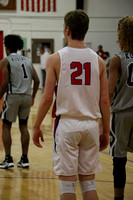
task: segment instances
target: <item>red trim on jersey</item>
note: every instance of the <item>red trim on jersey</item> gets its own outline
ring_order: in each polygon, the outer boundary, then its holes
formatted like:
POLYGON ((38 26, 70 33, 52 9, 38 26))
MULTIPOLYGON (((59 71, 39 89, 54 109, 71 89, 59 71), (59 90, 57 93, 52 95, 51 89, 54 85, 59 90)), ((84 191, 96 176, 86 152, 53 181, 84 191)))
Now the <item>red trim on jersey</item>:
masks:
POLYGON ((56 118, 54 122, 54 134, 53 132, 54 140, 54 149, 56 152, 56 140, 55 142, 56 131, 59 124, 60 118, 60 116, 56 117, 56 118))
POLYGON ((58 86, 56 84, 55 89, 55 100, 52 110, 52 118, 55 118, 56 116, 56 102, 57 92, 57 88, 58 86))

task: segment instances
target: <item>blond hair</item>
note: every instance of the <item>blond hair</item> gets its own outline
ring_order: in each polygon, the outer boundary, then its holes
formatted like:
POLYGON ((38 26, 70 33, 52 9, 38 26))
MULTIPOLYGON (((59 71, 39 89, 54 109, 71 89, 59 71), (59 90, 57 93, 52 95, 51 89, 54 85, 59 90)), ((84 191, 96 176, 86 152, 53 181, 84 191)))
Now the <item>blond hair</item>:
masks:
POLYGON ((118 38, 117 42, 119 45, 121 50, 125 52, 128 52, 133 53, 133 16, 129 17, 130 16, 126 16, 119 20, 118 25, 118 38))

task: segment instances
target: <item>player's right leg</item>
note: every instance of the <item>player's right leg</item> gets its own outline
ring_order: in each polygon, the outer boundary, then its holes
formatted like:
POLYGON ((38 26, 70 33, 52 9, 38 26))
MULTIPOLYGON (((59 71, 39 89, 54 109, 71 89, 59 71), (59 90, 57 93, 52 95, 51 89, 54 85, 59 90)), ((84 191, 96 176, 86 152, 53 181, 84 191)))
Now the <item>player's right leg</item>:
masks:
POLYGON ((12 160, 11 153, 11 146, 12 142, 11 135, 11 131, 12 121, 13 123, 16 119, 17 113, 17 105, 16 103, 14 107, 14 99, 13 95, 6 95, 5 98, 2 109, 1 116, 1 117, 3 121, 2 134, 2 138, 4 146, 5 152, 5 160, 0 164, 0 168, 2 169, 14 167, 13 158, 12 160))
POLYGON ((59 177, 60 193, 60 200, 76 200, 76 195, 75 193, 77 176, 78 160, 78 143, 80 133, 76 134, 77 130, 75 125, 77 121, 72 119, 59 117, 55 119, 54 130, 54 143, 53 162, 53 167, 55 174, 59 177))
POLYGON ((132 127, 132 119, 133 117, 132 110, 128 111, 127 113, 127 111, 123 112, 113 113, 112 117, 111 130, 116 139, 114 144, 112 139, 111 137, 110 146, 112 147, 110 153, 113 157, 113 169, 114 187, 114 200, 123 200, 124 198, 124 190, 126 182, 126 170, 127 154, 128 148, 132 153, 133 149, 133 148, 128 145, 132 143, 132 140, 133 142, 131 135, 132 127))
POLYGON ((79 173, 79 178, 81 190, 83 195, 83 200, 98 200, 98 196, 96 190, 95 181, 95 177, 94 173, 93 175, 80 175, 79 173))
POLYGON ((0 169, 7 169, 13 167, 14 167, 13 158, 12 160, 11 153, 11 146, 12 142, 11 135, 11 129, 12 123, 7 120, 3 120, 2 135, 2 140, 4 145, 5 153, 5 160, 1 163, 0 164, 0 169))

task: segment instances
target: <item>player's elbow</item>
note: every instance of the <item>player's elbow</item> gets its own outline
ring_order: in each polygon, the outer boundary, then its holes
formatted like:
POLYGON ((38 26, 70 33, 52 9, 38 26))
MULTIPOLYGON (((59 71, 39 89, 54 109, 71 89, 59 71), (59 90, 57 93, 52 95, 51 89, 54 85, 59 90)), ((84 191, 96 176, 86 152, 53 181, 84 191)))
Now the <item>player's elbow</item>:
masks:
POLYGON ((109 98, 101 98, 100 103, 100 107, 109 106, 109 98))
POLYGON ((40 81, 38 76, 37 75, 34 79, 34 81, 36 84, 40 84, 40 81))
POLYGON ((44 95, 44 98, 43 103, 46 104, 51 104, 53 101, 53 96, 48 95, 44 95))
POLYGON ((38 86, 38 88, 40 84, 40 80, 39 79, 35 81, 36 86, 38 86))

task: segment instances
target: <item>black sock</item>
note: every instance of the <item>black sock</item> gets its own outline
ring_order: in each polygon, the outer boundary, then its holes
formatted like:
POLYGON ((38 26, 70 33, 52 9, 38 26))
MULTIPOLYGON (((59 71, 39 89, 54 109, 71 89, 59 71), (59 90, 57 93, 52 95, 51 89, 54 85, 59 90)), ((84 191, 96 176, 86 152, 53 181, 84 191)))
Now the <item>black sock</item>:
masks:
POLYGON ((22 154, 22 156, 25 160, 27 157, 27 155, 22 154))
POLYGON ((7 158, 11 158, 11 155, 6 155, 7 158))
POLYGON ((115 197, 114 200, 124 200, 124 196, 120 197, 115 197))

